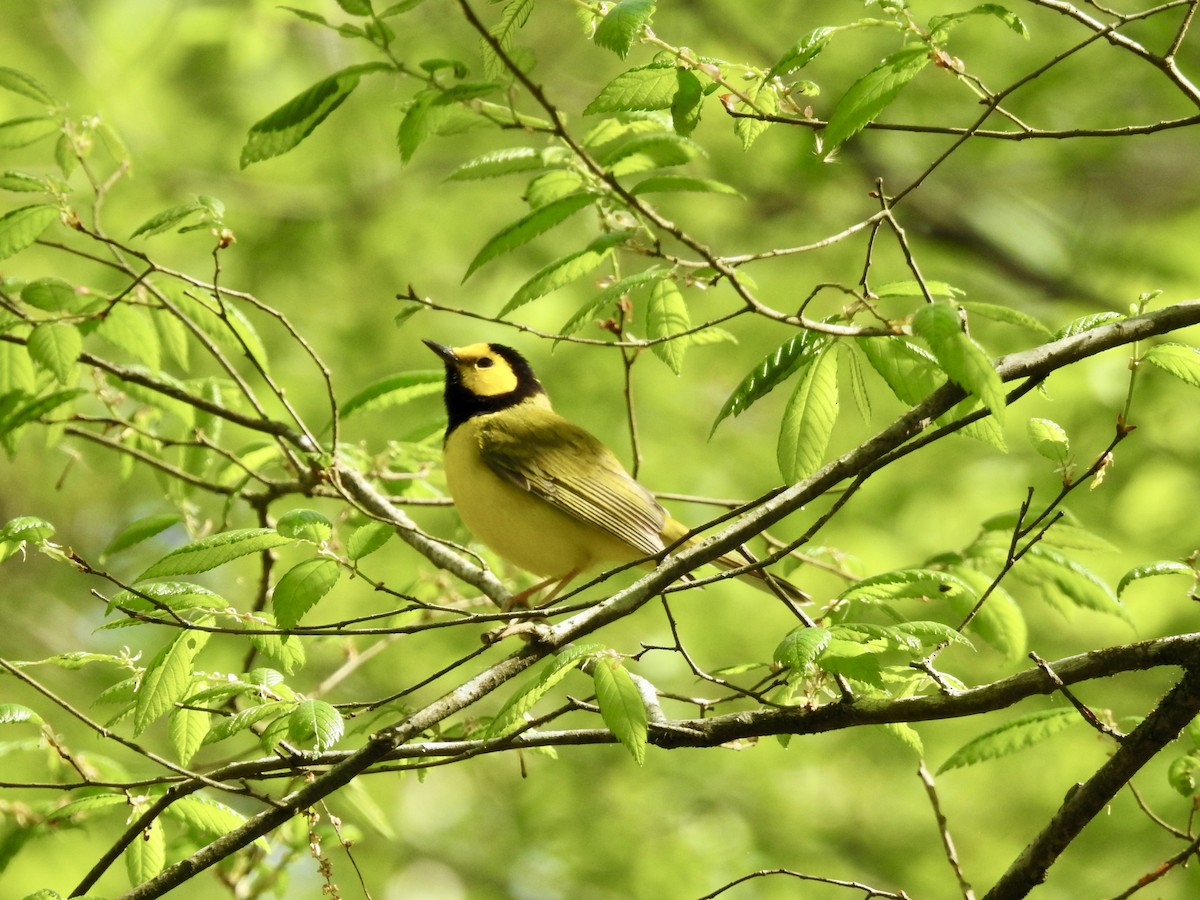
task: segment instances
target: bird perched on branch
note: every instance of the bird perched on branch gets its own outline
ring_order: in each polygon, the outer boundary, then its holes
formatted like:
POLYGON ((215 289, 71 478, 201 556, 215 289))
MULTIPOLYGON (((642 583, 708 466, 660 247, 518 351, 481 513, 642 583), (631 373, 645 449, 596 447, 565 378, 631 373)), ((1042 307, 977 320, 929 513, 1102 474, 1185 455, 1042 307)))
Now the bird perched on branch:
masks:
MULTIPOLYGON (((598 438, 554 412, 546 392, 526 360, 516 350, 499 344, 481 343, 452 348, 425 339, 424 343, 444 361, 446 372, 444 400, 449 420, 444 443, 444 465, 448 487, 462 520, 474 536, 512 564, 547 579, 513 598, 509 606, 525 604, 535 592, 552 585, 546 604, 573 578, 602 564, 629 562, 645 558, 651 563, 687 535, 687 527, 670 516, 650 492, 637 482, 598 438)), ((788 582, 751 569, 738 576, 768 591, 773 584, 786 598, 808 600, 804 593, 788 582)), ((751 558, 726 554, 712 562, 724 568, 744 568, 751 558)), ((694 544, 694 538, 681 543, 680 550, 694 544)))

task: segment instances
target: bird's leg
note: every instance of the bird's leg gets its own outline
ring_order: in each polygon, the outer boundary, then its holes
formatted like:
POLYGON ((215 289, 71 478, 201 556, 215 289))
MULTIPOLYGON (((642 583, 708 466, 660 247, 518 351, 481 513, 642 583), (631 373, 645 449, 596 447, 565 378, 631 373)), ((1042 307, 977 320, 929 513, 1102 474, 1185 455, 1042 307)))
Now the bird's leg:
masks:
POLYGON ((581 569, 574 569, 561 578, 548 578, 510 597, 502 606, 502 612, 509 612, 516 608, 531 609, 530 599, 549 585, 554 584, 548 595, 537 604, 539 608, 547 606, 555 599, 565 586, 580 573, 581 569))

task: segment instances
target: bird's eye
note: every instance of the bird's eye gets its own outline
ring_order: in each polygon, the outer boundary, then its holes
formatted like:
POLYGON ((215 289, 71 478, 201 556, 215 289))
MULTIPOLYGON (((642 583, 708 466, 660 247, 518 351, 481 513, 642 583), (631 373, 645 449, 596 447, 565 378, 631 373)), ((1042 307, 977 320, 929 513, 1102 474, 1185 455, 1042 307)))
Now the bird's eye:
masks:
POLYGON ((481 368, 487 368, 494 365, 494 360, 489 357, 482 357, 476 361, 476 367, 481 368))

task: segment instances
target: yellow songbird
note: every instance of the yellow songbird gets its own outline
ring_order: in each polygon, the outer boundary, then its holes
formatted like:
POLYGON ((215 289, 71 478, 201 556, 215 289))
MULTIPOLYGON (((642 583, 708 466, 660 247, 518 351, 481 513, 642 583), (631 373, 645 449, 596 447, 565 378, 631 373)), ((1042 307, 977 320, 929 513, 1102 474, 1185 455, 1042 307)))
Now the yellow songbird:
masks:
MULTIPOLYGON (((547 579, 513 598, 511 605, 527 602, 530 595, 553 583, 547 603, 574 577, 601 565, 658 557, 687 533, 687 527, 669 516, 653 495, 635 480, 598 438, 554 412, 544 389, 526 360, 511 347, 484 342, 453 349, 426 339, 424 343, 444 361, 446 371, 445 400, 448 422, 444 445, 444 465, 448 488, 463 522, 476 538, 514 565, 547 579)), ((800 589, 780 578, 769 579, 791 599, 808 600, 800 589)), ((729 554, 713 561, 726 569, 747 565, 747 559, 729 554)), ((766 577, 757 569, 738 576, 770 591, 766 577)))

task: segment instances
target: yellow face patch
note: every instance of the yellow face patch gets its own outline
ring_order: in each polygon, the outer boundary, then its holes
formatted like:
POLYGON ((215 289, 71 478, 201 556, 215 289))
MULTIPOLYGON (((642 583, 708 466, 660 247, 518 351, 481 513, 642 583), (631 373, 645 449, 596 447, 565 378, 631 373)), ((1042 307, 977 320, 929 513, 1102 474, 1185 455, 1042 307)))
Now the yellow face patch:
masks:
POLYGON ((465 389, 476 396, 485 397, 497 396, 513 392, 518 386, 518 378, 511 365, 507 360, 496 352, 486 343, 478 343, 462 347, 453 348, 455 363, 461 383, 465 389))

